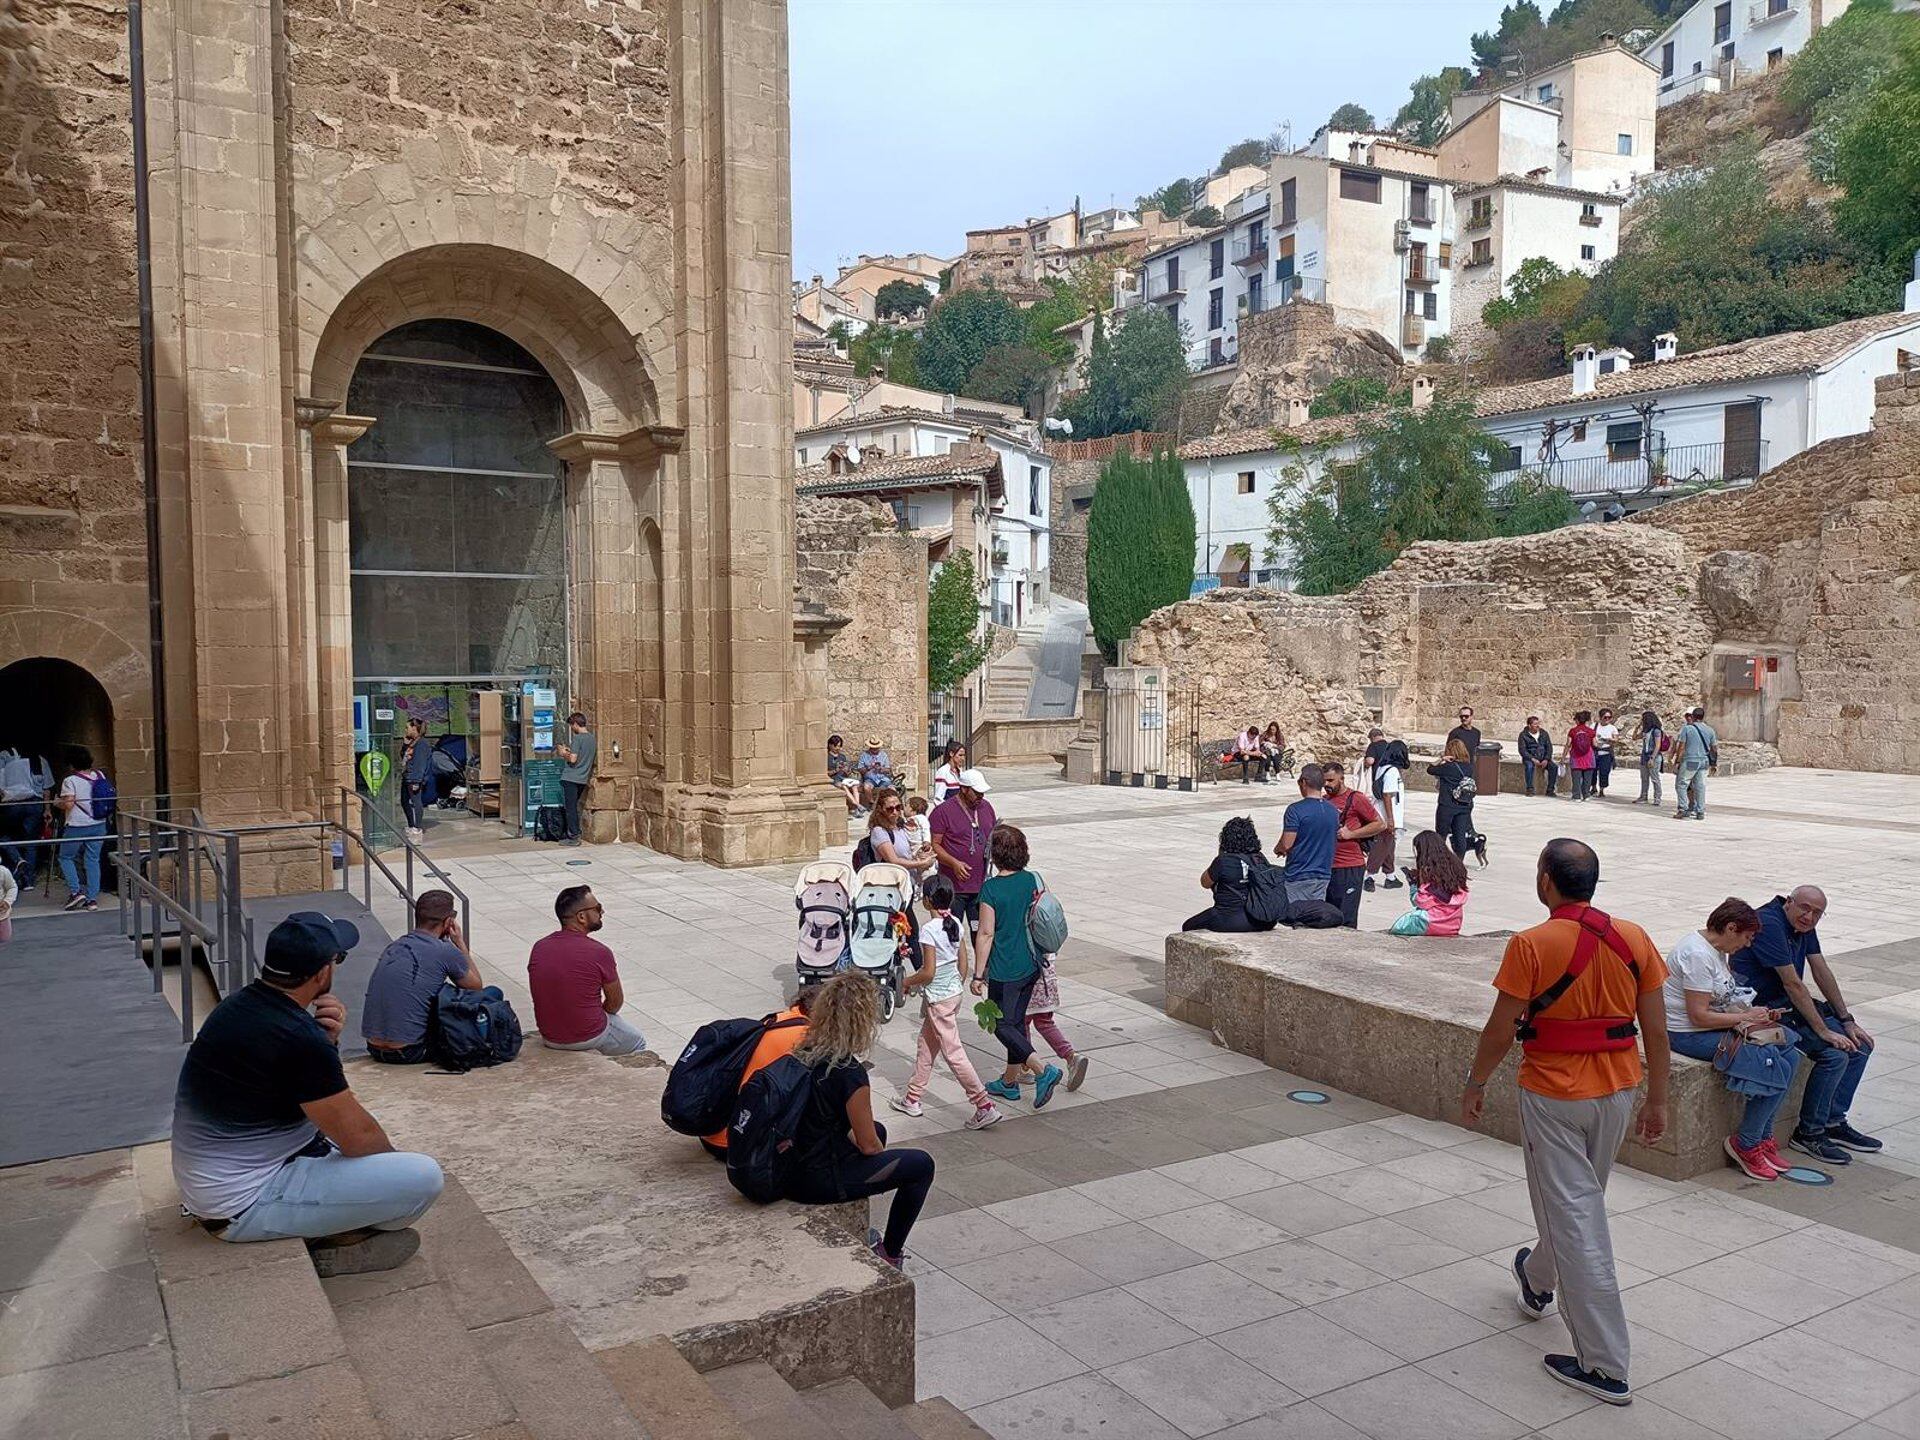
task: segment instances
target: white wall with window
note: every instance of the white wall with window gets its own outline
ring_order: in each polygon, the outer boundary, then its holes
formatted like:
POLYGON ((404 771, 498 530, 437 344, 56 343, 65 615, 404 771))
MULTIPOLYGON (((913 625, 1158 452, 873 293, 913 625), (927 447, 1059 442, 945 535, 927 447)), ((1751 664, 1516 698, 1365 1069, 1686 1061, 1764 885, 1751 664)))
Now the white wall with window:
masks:
POLYGON ((1658 102, 1663 107, 1703 91, 1714 92, 1785 63, 1809 42, 1817 28, 1835 21, 1849 9, 1850 0, 1699 0, 1640 53, 1659 69, 1658 102))
POLYGON ((1269 229, 1266 203, 1258 200, 1247 212, 1204 234, 1151 254, 1142 263, 1143 281, 1127 302, 1154 304, 1169 312, 1181 329, 1190 368, 1198 371, 1236 361, 1238 321, 1248 313, 1257 313, 1273 304, 1274 292, 1268 280, 1269 229))

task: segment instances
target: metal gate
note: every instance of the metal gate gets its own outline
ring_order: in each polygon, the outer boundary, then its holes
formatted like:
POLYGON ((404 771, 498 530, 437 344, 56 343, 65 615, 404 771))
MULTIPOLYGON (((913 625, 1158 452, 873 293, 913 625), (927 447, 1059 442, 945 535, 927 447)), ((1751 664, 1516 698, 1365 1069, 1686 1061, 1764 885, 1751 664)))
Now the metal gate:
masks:
POLYGON ((1169 690, 1154 681, 1116 693, 1111 687, 1113 672, 1109 671, 1109 688, 1101 722, 1101 783, 1145 788, 1195 790, 1206 771, 1201 762, 1200 712, 1198 691, 1169 690))
POLYGON ((949 740, 958 739, 968 747, 970 764, 973 740, 975 705, 973 696, 962 691, 946 692, 935 691, 929 694, 928 715, 928 761, 930 765, 940 761, 949 740))

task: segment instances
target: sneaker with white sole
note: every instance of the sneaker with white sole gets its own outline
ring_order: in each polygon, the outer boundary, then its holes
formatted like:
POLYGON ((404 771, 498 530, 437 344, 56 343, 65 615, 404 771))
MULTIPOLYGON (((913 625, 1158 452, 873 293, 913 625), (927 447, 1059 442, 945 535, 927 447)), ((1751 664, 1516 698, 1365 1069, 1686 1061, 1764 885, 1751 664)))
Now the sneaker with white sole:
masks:
POLYGON ((980 1107, 964 1124, 965 1130, 977 1130, 986 1128, 998 1123, 1004 1118, 1002 1111, 990 1103, 980 1107))
POLYGON ((925 1113, 921 1101, 897 1095, 889 1098, 889 1104, 892 1109, 902 1114, 916 1118, 922 1117, 925 1113))
POLYGON ((1597 1371, 1583 1368, 1575 1356, 1561 1354, 1543 1355, 1543 1365, 1553 1377, 1572 1388, 1583 1392, 1609 1405, 1624 1406, 1631 1403, 1632 1395, 1627 1382, 1604 1375, 1597 1371))
POLYGON ((1066 1088, 1069 1092, 1077 1091, 1081 1086, 1087 1074, 1089 1064, 1087 1056, 1076 1054, 1068 1063, 1068 1070, 1066 1088))
POLYGON ((1554 1292, 1537 1292, 1532 1289, 1525 1275, 1525 1262, 1531 1253, 1531 1247, 1523 1247, 1515 1253, 1511 1268, 1517 1286, 1516 1305, 1522 1315, 1529 1320, 1539 1320, 1552 1313, 1554 1305, 1554 1292))

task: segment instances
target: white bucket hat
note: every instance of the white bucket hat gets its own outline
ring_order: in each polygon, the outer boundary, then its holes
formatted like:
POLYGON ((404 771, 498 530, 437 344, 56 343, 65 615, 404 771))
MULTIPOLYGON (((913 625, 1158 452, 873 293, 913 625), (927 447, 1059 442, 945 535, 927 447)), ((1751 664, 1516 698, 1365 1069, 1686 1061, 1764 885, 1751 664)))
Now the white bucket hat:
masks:
POLYGON ((958 787, 972 790, 980 794, 989 793, 991 788, 982 771, 977 768, 970 768, 961 772, 958 778, 958 787))

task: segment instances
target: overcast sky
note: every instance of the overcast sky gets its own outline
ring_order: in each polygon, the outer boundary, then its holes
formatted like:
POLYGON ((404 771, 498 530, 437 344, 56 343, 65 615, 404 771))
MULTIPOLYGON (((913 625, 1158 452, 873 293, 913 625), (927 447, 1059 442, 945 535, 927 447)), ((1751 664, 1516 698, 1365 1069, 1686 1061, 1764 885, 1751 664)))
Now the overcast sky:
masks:
POLYGON ((951 257, 964 247, 964 231, 1068 209, 1077 193, 1088 210, 1123 204, 1179 175, 1210 170, 1228 145, 1292 120, 1295 143, 1303 143, 1339 104, 1355 99, 1389 122, 1415 77, 1467 59, 1469 34, 1497 24, 1501 0, 790 0, 795 274, 833 276, 837 262, 860 253, 927 251, 951 257))

